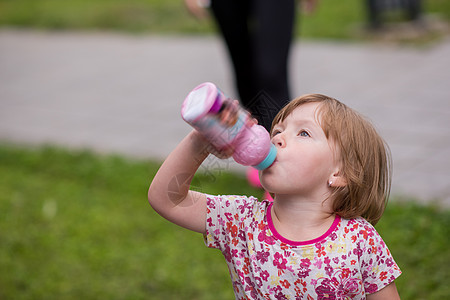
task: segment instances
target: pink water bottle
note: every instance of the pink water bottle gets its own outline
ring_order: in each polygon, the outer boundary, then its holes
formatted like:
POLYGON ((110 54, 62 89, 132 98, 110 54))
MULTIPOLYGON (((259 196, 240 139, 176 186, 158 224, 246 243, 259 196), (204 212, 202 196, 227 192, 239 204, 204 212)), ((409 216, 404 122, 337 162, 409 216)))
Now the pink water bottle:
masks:
POLYGON ((191 91, 183 102, 181 114, 184 120, 200 132, 218 149, 224 148, 232 144, 235 150, 233 156, 234 160, 240 164, 247 166, 252 166, 259 170, 262 170, 268 167, 274 162, 277 151, 275 146, 271 143, 270 136, 264 127, 257 125, 250 125, 250 114, 218 89, 213 83, 207 82, 199 85, 191 91))

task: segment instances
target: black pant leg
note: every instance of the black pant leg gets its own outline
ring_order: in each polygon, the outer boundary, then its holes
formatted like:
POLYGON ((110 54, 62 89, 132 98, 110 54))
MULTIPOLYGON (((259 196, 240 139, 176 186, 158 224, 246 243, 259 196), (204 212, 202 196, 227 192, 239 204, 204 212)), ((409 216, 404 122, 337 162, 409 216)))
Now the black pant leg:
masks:
POLYGON ((266 129, 270 130, 272 120, 276 114, 290 99, 289 91, 288 64, 289 50, 291 46, 295 12, 295 0, 212 0, 211 7, 217 23, 225 41, 233 64, 236 84, 242 104, 251 112, 266 129))
POLYGON ((253 97, 247 104, 250 110, 257 116, 260 123, 268 129, 270 129, 272 121, 275 116, 282 107, 290 100, 289 79, 289 70, 288 66, 290 49, 292 43, 295 20, 295 14, 296 4, 295 0, 285 0, 281 1, 273 0, 253 0, 252 9, 251 45, 252 53, 252 72, 251 77, 253 81, 254 93, 253 97))
POLYGON ((233 67, 235 84, 237 88, 241 102, 245 102, 244 99, 248 99, 252 97, 253 92, 251 77, 251 59, 250 40, 248 28, 249 4, 249 0, 211 0, 211 8, 215 18, 216 23, 226 44, 233 67))

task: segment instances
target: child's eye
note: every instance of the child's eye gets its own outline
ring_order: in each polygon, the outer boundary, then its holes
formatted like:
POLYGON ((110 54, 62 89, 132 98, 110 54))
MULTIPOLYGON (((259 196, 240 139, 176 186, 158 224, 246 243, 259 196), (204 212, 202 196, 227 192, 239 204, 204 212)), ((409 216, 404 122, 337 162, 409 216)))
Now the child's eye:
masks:
POLYGON ((303 130, 301 130, 298 134, 298 136, 306 137, 310 137, 310 135, 307 131, 303 130))
POLYGON ((272 139, 274 136, 282 132, 279 130, 275 130, 271 132, 273 133, 271 135, 272 139))

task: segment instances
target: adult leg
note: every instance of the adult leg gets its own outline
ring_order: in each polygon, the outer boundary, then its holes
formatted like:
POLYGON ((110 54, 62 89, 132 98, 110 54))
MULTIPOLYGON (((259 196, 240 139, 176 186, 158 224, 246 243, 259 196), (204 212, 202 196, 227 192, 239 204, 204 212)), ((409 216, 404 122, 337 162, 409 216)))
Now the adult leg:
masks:
POLYGON ((211 8, 217 24, 226 44, 233 67, 235 84, 237 88, 241 102, 251 97, 251 86, 250 59, 251 55, 248 30, 249 0, 211 0, 211 8))
POLYGON ((381 26, 381 16, 380 1, 378 0, 366 0, 366 6, 369 24, 369 28, 372 29, 379 29, 381 26))
POLYGON ((251 8, 252 13, 250 22, 251 26, 250 45, 252 54, 251 59, 251 65, 252 69, 251 76, 253 89, 250 101, 247 98, 245 104, 258 119, 261 124, 269 130, 273 119, 278 112, 290 99, 288 68, 289 56, 295 21, 295 14, 296 4, 295 0, 285 0, 281 1, 273 0, 253 0, 251 8))

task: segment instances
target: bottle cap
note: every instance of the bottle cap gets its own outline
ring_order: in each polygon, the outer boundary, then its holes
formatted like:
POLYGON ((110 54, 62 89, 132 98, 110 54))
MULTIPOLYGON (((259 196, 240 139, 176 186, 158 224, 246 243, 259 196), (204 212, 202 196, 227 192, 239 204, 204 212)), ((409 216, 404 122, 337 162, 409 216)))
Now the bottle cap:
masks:
POLYGON ((218 110, 221 104, 219 100, 217 87, 213 84, 209 82, 206 82, 199 85, 190 92, 184 101, 182 107, 181 113, 184 120, 189 123, 194 123, 212 110, 218 110))
POLYGON ((262 170, 267 168, 272 165, 275 160, 277 154, 277 150, 275 146, 272 143, 268 154, 264 160, 260 163, 258 165, 252 166, 255 168, 259 170, 262 170))

